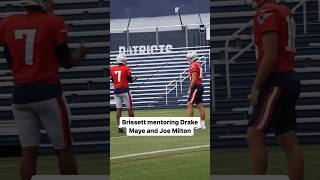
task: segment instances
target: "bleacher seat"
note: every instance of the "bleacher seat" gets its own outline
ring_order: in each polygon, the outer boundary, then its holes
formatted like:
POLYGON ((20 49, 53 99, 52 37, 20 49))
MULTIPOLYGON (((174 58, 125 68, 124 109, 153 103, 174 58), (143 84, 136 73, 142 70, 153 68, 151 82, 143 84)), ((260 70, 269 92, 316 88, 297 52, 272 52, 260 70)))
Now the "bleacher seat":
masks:
MULTIPOLYGON (((188 79, 184 80, 182 84, 182 91, 181 93, 180 79, 180 75, 189 68, 185 57, 188 51, 188 48, 183 48, 179 49, 174 49, 170 52, 164 53, 145 54, 137 55, 128 55, 128 64, 132 71, 133 75, 138 77, 138 81, 133 83, 130 87, 133 97, 133 103, 135 108, 140 108, 144 109, 149 108, 162 108, 185 107, 187 98, 186 94, 188 86, 188 79), (178 88, 178 96, 175 95, 175 90, 170 92, 168 95, 168 103, 166 103, 166 86, 176 80, 179 81, 177 88, 178 88)), ((207 106, 210 102, 210 72, 209 53, 210 51, 208 47, 199 47, 197 51, 202 63, 204 62, 203 66, 204 84, 206 90, 204 93, 204 101, 207 106)), ((115 65, 115 57, 118 53, 114 51, 111 55, 111 65, 115 65)), ((188 75, 188 71, 183 74, 183 79, 188 75)), ((111 94, 113 93, 113 86, 111 82, 111 94)), ((113 94, 110 99, 113 99, 113 94)))

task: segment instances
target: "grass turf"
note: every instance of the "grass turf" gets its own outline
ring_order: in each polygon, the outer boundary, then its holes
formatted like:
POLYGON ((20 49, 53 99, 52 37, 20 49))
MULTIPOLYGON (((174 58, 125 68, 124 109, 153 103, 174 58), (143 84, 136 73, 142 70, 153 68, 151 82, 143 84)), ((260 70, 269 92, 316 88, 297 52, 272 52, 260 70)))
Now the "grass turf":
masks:
MULTIPOLYGON (((209 179, 210 159, 210 155, 209 146, 200 148, 188 150, 181 150, 173 152, 158 153, 111 160, 111 180, 157 180, 159 179, 174 180, 182 179, 187 180, 202 179, 206 180, 209 179)), ((115 116, 115 112, 111 113, 111 158, 125 155, 163 150, 169 149, 207 145, 210 143, 209 130, 210 125, 209 122, 209 109, 206 109, 206 126, 209 127, 205 130, 196 130, 194 137, 127 137, 122 134, 118 134, 115 116)), ((158 110, 141 110, 135 111, 135 116, 172 117, 181 117, 186 116, 187 112, 186 109, 160 109, 158 110)), ((195 108, 195 116, 199 116, 197 111, 195 108)), ((122 115, 126 115, 125 111, 122 115)))

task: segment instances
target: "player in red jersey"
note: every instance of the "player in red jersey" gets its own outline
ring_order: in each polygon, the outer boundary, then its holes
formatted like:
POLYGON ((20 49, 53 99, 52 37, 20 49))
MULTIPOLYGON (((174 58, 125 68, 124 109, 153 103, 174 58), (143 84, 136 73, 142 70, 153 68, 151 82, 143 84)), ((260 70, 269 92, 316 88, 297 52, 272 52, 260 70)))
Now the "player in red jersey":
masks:
MULTIPOLYGON (((119 125, 119 121, 122 114, 122 108, 123 104, 125 104, 128 111, 128 115, 131 117, 134 117, 134 114, 132 100, 132 96, 129 87, 129 83, 132 83, 137 80, 137 77, 132 78, 131 74, 131 70, 129 66, 125 65, 127 64, 127 57, 121 54, 117 56, 117 61, 118 65, 116 66, 111 67, 110 72, 111 80, 113 81, 114 87, 114 100, 117 108, 116 117, 118 125, 119 125)), ((124 133, 123 129, 119 128, 118 127, 118 132, 120 133, 124 133)))
POLYGON ((194 102, 197 105, 199 112, 201 120, 201 129, 206 129, 205 122, 205 108, 204 108, 202 95, 203 95, 204 88, 202 84, 202 69, 201 65, 198 61, 198 59, 197 52, 193 51, 192 51, 187 54, 187 62, 190 64, 189 69, 189 73, 190 81, 188 91, 188 96, 189 96, 187 105, 188 111, 188 115, 189 117, 193 117, 193 106, 194 102))
POLYGON ((22 155, 20 167, 21 180, 30 180, 32 176, 36 174, 37 150, 40 143, 40 130, 41 124, 47 131, 48 135, 57 155, 61 174, 77 174, 77 169, 72 146, 72 139, 70 129, 69 110, 63 96, 58 75, 59 67, 71 68, 79 64, 88 50, 82 46, 71 54, 67 44, 67 28, 63 18, 57 16, 52 13, 52 0, 23 0, 22 5, 26 7, 27 14, 15 14, 4 18, 0 23, 0 42, 4 47, 4 53, 12 72, 14 78, 13 97, 13 113, 17 126, 20 143, 22 147, 22 155))
POLYGON ((299 147, 296 135, 296 119, 295 104, 300 92, 300 83, 293 69, 293 63, 295 55, 295 22, 291 13, 287 6, 277 4, 275 0, 254 0, 250 3, 257 9, 254 19, 253 26, 254 42, 256 46, 257 64, 257 74, 251 89, 251 93, 248 97, 253 110, 250 118, 248 131, 247 133, 253 174, 265 174, 267 169, 267 151, 265 141, 265 135, 271 127, 274 129, 277 139, 281 145, 287 159, 290 180, 302 180, 304 172, 304 162, 302 153, 299 147))

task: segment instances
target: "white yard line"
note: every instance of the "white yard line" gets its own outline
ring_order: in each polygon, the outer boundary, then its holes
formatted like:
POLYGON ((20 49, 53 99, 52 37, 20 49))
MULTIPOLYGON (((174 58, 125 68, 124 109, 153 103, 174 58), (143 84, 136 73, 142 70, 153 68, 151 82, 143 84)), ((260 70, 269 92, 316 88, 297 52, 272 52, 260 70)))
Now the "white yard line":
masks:
POLYGON ((138 156, 154 154, 162 153, 167 152, 173 152, 185 150, 197 149, 206 147, 210 147, 210 145, 203 145, 199 146, 194 146, 181 148, 169 149, 154 151, 147 152, 141 153, 130 154, 121 156, 111 157, 110 156, 110 160, 122 159, 125 158, 138 156))

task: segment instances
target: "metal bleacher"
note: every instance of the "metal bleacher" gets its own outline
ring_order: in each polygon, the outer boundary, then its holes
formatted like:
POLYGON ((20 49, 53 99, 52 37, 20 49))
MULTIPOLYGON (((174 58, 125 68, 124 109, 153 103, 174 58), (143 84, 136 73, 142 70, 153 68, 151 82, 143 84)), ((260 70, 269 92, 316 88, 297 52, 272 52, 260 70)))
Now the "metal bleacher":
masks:
MULTIPOLYGON (((249 45, 252 41, 251 27, 248 23, 252 18, 254 11, 250 6, 244 5, 244 1, 240 0, 232 0, 228 1, 215 1, 211 3, 211 23, 214 22, 213 31, 213 48, 215 79, 215 111, 212 115, 213 120, 211 130, 213 132, 212 141, 214 147, 246 146, 245 136, 247 127, 248 117, 247 113, 249 104, 247 97, 250 91, 250 87, 255 77, 255 55, 254 48, 249 45), (230 39, 229 47, 227 47, 229 55, 230 83, 231 97, 228 97, 227 77, 226 68, 226 42, 230 39), (231 39, 231 35, 241 28, 244 28, 231 39), (246 51, 241 52, 246 48, 246 51)), ((296 8, 294 15, 296 21, 297 33, 296 43, 297 51, 297 55, 294 64, 302 83, 302 92, 296 106, 298 119, 297 132, 301 143, 320 143, 320 134, 314 132, 320 130, 320 98, 319 94, 320 90, 320 63, 319 48, 320 36, 319 32, 320 26, 318 1, 307 1, 306 8, 306 22, 307 32, 304 28, 303 13, 303 5, 297 6, 303 1, 293 0, 287 0, 286 2, 291 9, 296 8)), ((274 142, 274 136, 271 132, 267 136, 270 143, 274 142)))
MULTIPOLYGON (((90 48, 89 54, 80 66, 69 70, 61 69, 60 76, 63 90, 71 110, 72 132, 74 138, 75 150, 78 152, 108 152, 109 139, 109 111, 108 80, 104 75, 108 62, 106 61, 109 43, 107 43, 109 24, 109 1, 105 0, 56 0, 55 9, 56 14, 64 17, 68 26, 69 42, 70 48, 74 49, 79 46, 82 41, 86 41, 86 46, 90 48)), ((0 133, 0 146, 4 147, 11 146, 19 146, 15 125, 11 111, 11 102, 12 80, 11 72, 8 70, 4 59, 0 59, 0 77, 1 81, 0 88, 0 133)), ((23 7, 19 6, 20 1, 14 0, 0 1, 0 18, 13 13, 23 13, 23 7)), ((50 143, 44 131, 41 131, 42 137, 41 153, 49 152, 50 143)), ((4 49, 0 48, 0 55, 4 49)))
MULTIPOLYGON (((188 74, 188 65, 185 57, 188 51, 192 49, 197 51, 203 68, 203 77, 204 75, 203 83, 205 87, 204 98, 205 105, 210 105, 210 52, 209 47, 195 47, 193 48, 176 48, 169 52, 162 52, 149 54, 131 55, 127 55, 128 61, 128 66, 131 68, 133 75, 138 77, 138 81, 134 82, 130 87, 133 98, 133 104, 135 108, 140 109, 165 108, 172 108, 185 107, 187 102, 187 90, 189 81, 188 74)), ((113 52, 111 55, 111 66, 115 64, 115 58, 118 52, 113 52)), ((111 95, 114 88, 111 82, 111 95)), ((113 99, 113 94, 111 96, 111 103, 113 99)))

